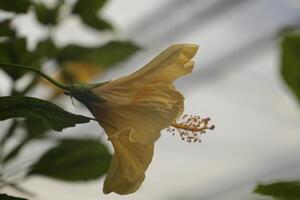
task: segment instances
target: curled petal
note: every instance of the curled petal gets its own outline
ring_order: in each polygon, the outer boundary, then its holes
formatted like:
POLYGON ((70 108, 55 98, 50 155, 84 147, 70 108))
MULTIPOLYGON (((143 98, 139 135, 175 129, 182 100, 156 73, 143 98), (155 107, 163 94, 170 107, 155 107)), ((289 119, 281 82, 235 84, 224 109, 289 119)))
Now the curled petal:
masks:
POLYGON ((106 194, 112 192, 120 194, 127 194, 135 192, 139 188, 145 177, 145 172, 152 159, 153 154, 154 144, 147 145, 143 145, 138 143, 133 143, 129 141, 128 136, 128 130, 123 130, 123 133, 119 135, 118 139, 112 139, 112 143, 115 149, 115 153, 109 170, 106 177, 104 184, 103 192, 106 194))
POLYGON ((192 71, 194 62, 191 60, 197 52, 198 46, 196 45, 189 45, 182 44, 178 45, 173 45, 165 50, 145 66, 139 70, 129 75, 113 81, 106 84, 93 90, 95 94, 100 96, 105 99, 109 102, 114 105, 119 104, 126 104, 131 103, 131 99, 136 95, 137 91, 141 90, 147 85, 157 83, 162 83, 171 85, 174 80, 191 72, 192 71))

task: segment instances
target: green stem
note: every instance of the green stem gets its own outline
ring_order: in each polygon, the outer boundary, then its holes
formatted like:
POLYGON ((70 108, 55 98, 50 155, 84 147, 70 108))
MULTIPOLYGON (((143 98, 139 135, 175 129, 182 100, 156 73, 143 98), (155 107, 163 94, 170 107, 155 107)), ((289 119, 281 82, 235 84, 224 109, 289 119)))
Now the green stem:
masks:
POLYGON ((32 71, 36 73, 44 78, 56 86, 64 90, 70 91, 68 90, 70 90, 70 86, 68 86, 64 84, 58 82, 53 79, 49 76, 38 69, 22 65, 7 63, 0 63, 0 66, 7 67, 23 69, 32 71))

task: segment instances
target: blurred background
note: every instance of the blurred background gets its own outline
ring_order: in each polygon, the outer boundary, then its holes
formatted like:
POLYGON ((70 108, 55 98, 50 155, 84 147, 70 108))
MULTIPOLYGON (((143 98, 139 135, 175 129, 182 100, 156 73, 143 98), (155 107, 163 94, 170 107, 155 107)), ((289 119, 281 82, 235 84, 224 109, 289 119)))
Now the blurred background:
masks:
MULTIPOLYGON (((172 200, 176 199, 195 200, 267 200, 272 198, 252 193, 257 183, 278 180, 300 180, 300 158, 298 154, 300 147, 300 109, 299 104, 280 76, 279 35, 284 28, 300 25, 300 3, 296 0, 156 0, 149 1, 130 0, 110 0, 103 9, 102 16, 113 24, 115 31, 99 33, 81 25, 76 17, 65 20, 53 34, 53 38, 58 46, 62 46, 75 43, 89 45, 104 43, 114 38, 132 41, 141 48, 125 60, 114 64, 112 68, 103 70, 89 81, 95 82, 113 79, 130 73, 141 67, 170 45, 177 43, 191 43, 201 45, 195 59, 194 73, 179 80, 175 84, 185 97, 185 113, 211 118, 217 129, 202 136, 202 143, 191 144, 180 140, 181 137, 173 136, 165 132, 157 142, 152 163, 146 173, 146 178, 140 189, 134 194, 123 196, 112 194, 106 195, 102 194, 102 183, 103 179, 80 183, 69 183, 41 177, 33 177, 25 181, 22 186, 37 194, 29 199, 45 200, 119 199, 126 200, 142 199, 147 200, 172 200)), ((28 40, 28 47, 32 48, 49 33, 49 29, 42 29, 29 13, 18 17, 14 23, 19 35, 25 36, 28 40)), ((96 122, 71 127, 60 133, 58 137, 78 135, 101 137, 109 147, 102 129, 96 122)), ((32 142, 30 148, 25 148, 20 156, 21 160, 40 154, 52 144, 32 142)), ((77 101, 73 107, 69 98, 58 97, 55 101, 67 107, 69 111, 90 115, 77 101)), ((7 95, 11 84, 5 73, 0 74, 1 85, 0 89, 1 95, 7 95)), ((30 93, 30 96, 50 98, 53 94, 41 86, 30 93)), ((44 71, 55 74, 55 69, 45 67, 44 71)), ((9 122, 0 122, 0 129, 7 127, 9 122)), ((21 194, 7 188, 3 190, 13 194, 21 194)), ((57 1, 43 0, 50 5, 57 1)), ((10 14, 2 13, 1 18, 10 14)), ((20 82, 27 81, 25 76, 20 82)))

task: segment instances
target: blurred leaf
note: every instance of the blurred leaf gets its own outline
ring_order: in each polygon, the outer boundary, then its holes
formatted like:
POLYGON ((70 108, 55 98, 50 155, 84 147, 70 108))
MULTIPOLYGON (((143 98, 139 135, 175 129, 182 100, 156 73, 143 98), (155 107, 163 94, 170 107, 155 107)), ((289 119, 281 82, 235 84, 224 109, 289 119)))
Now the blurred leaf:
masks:
POLYGON ((34 6, 34 8, 35 14, 39 22, 45 25, 54 25, 56 24, 58 20, 59 14, 60 9, 63 4, 63 1, 59 1, 59 3, 53 8, 49 8, 45 5, 42 3, 36 3, 34 6))
POLYGON ((4 145, 6 141, 14 135, 15 131, 17 128, 19 124, 20 123, 16 120, 13 120, 9 127, 8 128, 5 134, 1 137, 0 142, 0 146, 4 145))
POLYGON ((28 9, 31 4, 31 1, 29 0, 1 0, 0 3, 0 9, 7 11, 18 13, 26 13, 28 9))
POLYGON ((277 198, 283 200, 299 200, 300 198, 300 181, 293 181, 289 182, 279 182, 268 184, 261 184, 257 185, 255 190, 253 191, 255 192, 264 195, 273 196, 271 197, 277 198))
POLYGON ((18 144, 8 153, 4 156, 3 161, 5 163, 16 157, 26 144, 32 139, 43 136, 47 131, 51 129, 51 127, 46 123, 45 123, 43 119, 39 118, 28 118, 24 121, 24 125, 27 131, 26 130, 26 135, 19 144, 18 144))
MULTIPOLYGON (((0 45, 0 62, 13 63, 19 64, 23 63, 24 57, 26 57, 26 54, 28 54, 26 47, 27 44, 25 38, 14 38, 12 39, 3 41, 0 45)), ((7 73, 15 80, 19 78, 24 74, 24 70, 15 69, 2 67, 3 70, 7 73)))
POLYGON ((135 53, 139 48, 139 47, 134 44, 130 42, 113 41, 108 43, 103 46, 97 47, 85 47, 74 45, 70 45, 63 48, 58 54, 57 58, 60 63, 67 62, 78 62, 82 63, 93 64, 107 67, 108 66, 115 64, 127 58, 135 53))
POLYGON ((107 1, 108 0, 88 0, 90 1, 82 0, 78 0, 75 5, 73 9, 73 13, 79 15, 83 23, 84 23, 92 28, 102 31, 103 30, 111 30, 112 28, 111 24, 104 20, 98 17, 98 11, 104 6, 107 1))
POLYGON ((24 198, 15 197, 11 196, 9 196, 6 194, 0 194, 0 200, 28 200, 24 198))
POLYGON ((75 5, 73 9, 73 13, 82 16, 87 16, 93 14, 95 14, 96 15, 99 9, 102 8, 107 1, 108 0, 78 0, 75 5))
MULTIPOLYGON (((7 63, 21 64, 33 67, 40 67, 41 62, 42 58, 40 54, 41 54, 41 51, 31 52, 27 50, 27 43, 25 38, 10 38, 10 39, 0 42, 0 62, 7 63)), ((1 67, 12 79, 16 80, 18 79, 28 71, 24 70, 23 70, 5 67, 1 67)))
POLYGON ((96 15, 92 15, 88 16, 82 16, 81 18, 84 23, 92 28, 96 29, 100 31, 105 30, 112 30, 113 28, 111 24, 103 19, 98 18, 96 15))
POLYGON ((65 128, 74 126, 81 123, 86 123, 90 121, 90 118, 80 115, 76 115, 66 111, 55 105, 47 101, 31 97, 12 96, 8 97, 0 97, 0 120, 5 120, 11 118, 31 118, 35 119, 38 118, 54 130, 59 131, 65 128))
POLYGON ((2 161, 4 163, 5 163, 16 157, 24 146, 28 143, 29 140, 26 138, 23 140, 8 153, 5 155, 2 161))
POLYGON ((281 46, 281 72, 284 80, 289 87, 298 99, 299 103, 300 101, 300 35, 298 34, 288 34, 290 35, 285 35, 282 41, 281 46))
POLYGON ((31 170, 29 171, 28 175, 42 175, 58 179, 69 181, 82 181, 95 179, 100 177, 107 172, 111 160, 111 156, 108 151, 106 147, 97 140, 80 139, 68 139, 60 141, 57 146, 51 149, 42 156, 38 162, 33 165, 31 170))
POLYGON ((55 57, 57 53, 57 48, 54 43, 51 39, 48 39, 40 41, 39 42, 36 47, 36 48, 33 53, 38 61, 41 62, 44 60, 42 59, 47 59, 55 57), (39 59, 41 60, 38 60, 39 59))
POLYGON ((13 37, 15 36, 15 31, 12 29, 10 25, 11 21, 12 20, 6 19, 8 20, 4 20, 0 22, 0 36, 13 37))

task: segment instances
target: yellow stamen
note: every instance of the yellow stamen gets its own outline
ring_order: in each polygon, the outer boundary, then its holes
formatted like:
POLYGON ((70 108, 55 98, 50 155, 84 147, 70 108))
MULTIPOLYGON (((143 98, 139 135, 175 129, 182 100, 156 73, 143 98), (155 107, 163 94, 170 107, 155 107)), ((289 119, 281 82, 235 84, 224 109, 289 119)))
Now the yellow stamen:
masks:
POLYGON ((182 140, 185 140, 190 143, 193 142, 201 142, 200 135, 206 132, 206 130, 212 130, 216 127, 214 125, 208 126, 208 124, 210 120, 210 118, 202 118, 198 116, 189 115, 185 115, 176 122, 172 122, 167 130, 167 132, 172 133, 174 136, 176 132, 178 132, 182 140))

